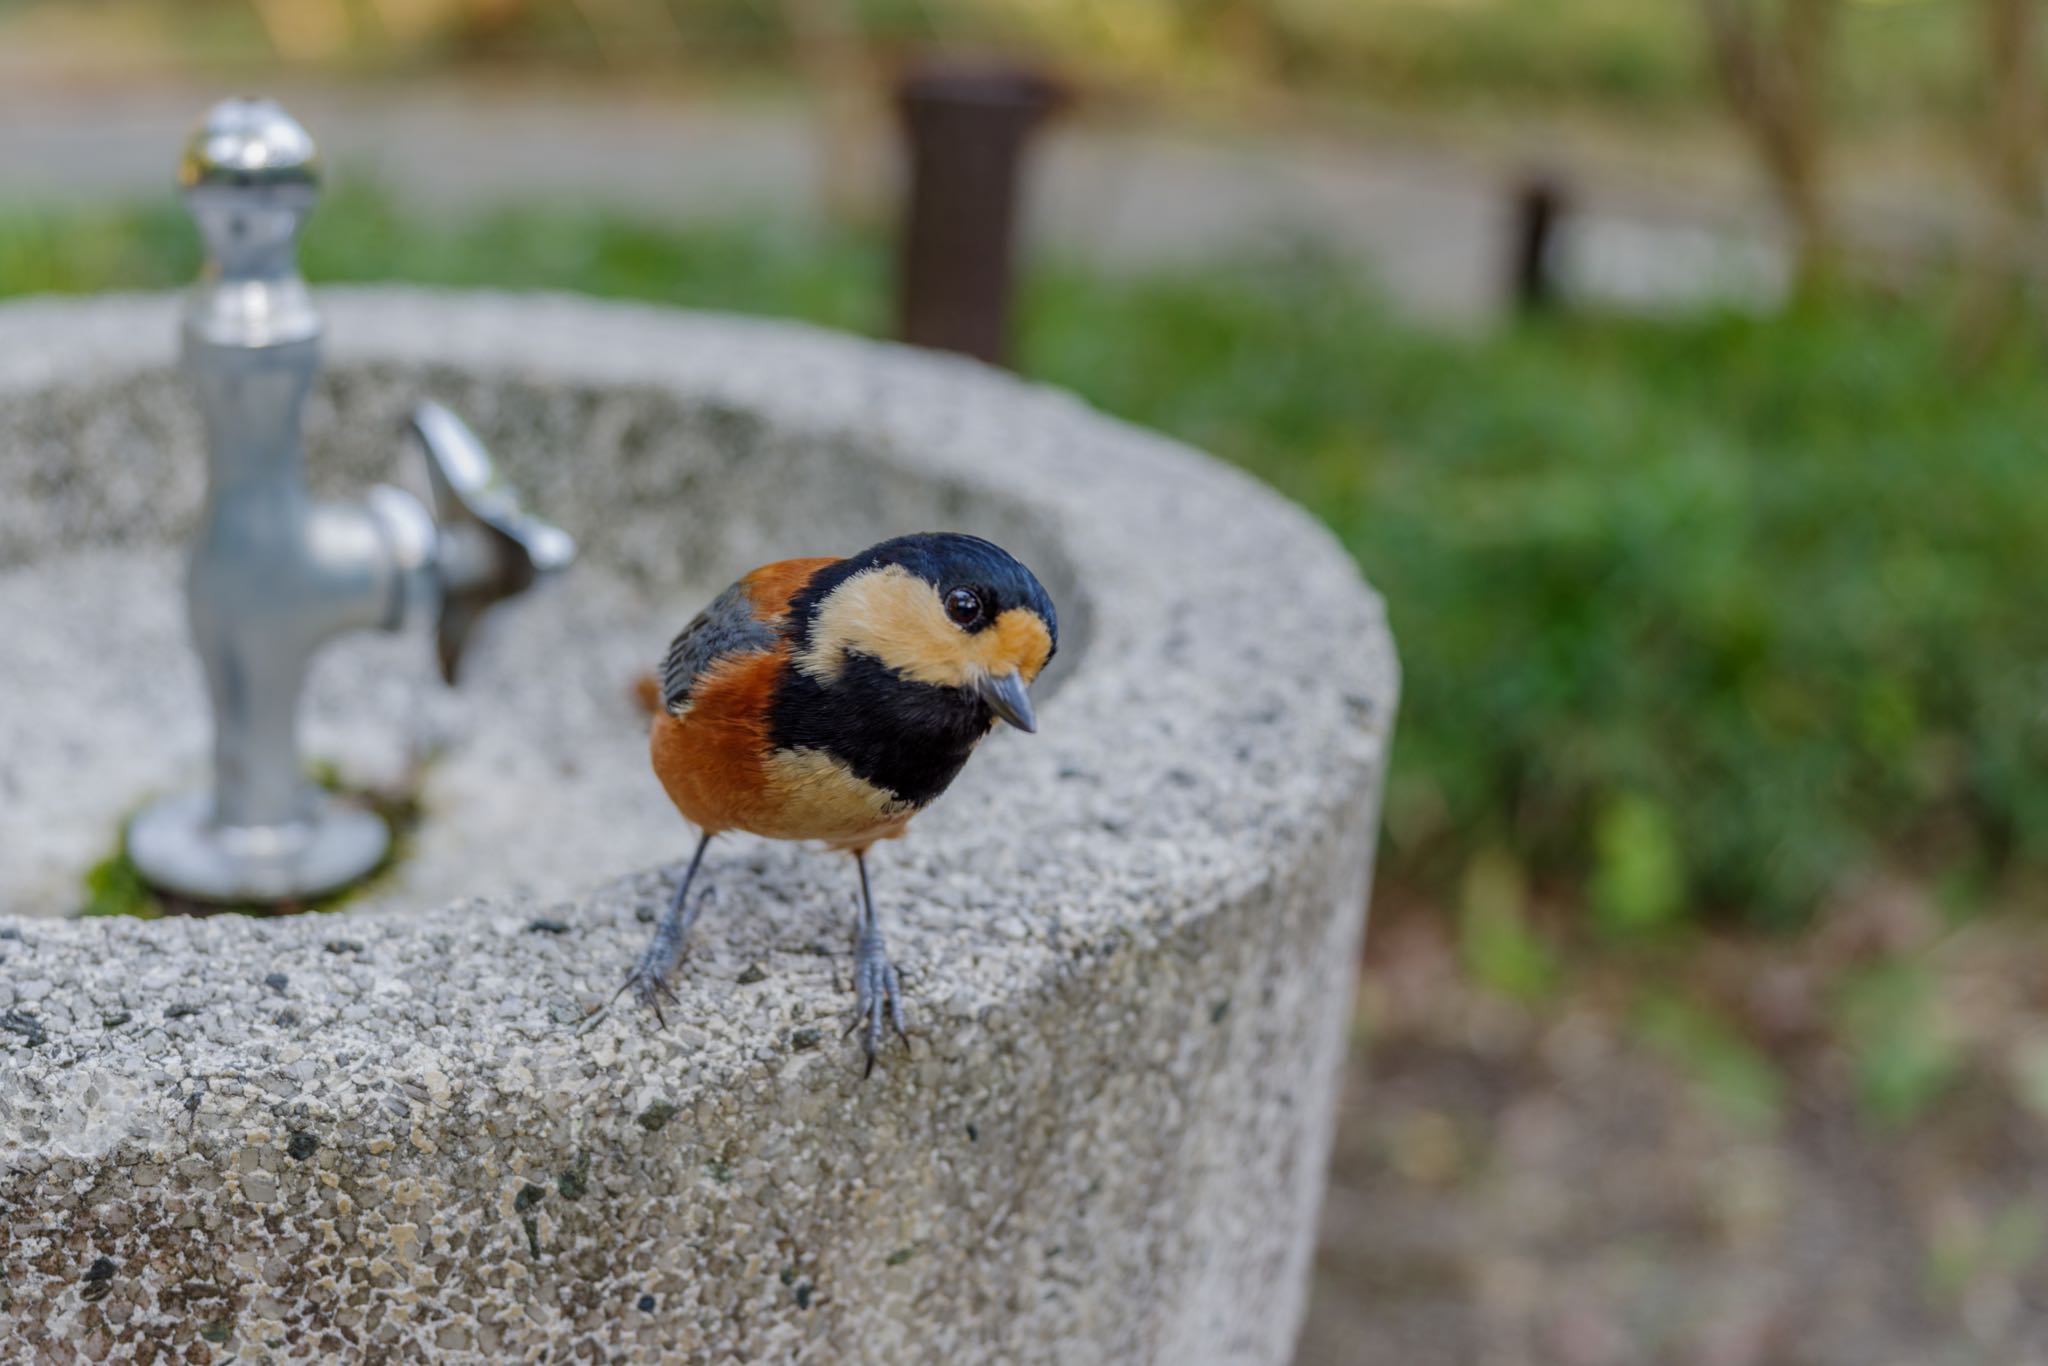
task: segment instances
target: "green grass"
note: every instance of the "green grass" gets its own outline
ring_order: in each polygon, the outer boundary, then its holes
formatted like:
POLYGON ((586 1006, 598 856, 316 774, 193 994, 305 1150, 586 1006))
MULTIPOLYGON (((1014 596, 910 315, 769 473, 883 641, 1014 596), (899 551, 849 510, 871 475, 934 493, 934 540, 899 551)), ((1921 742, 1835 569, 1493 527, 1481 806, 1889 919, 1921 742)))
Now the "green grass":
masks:
MULTIPOLYGON (((1389 803, 1387 872, 1455 901, 1460 887, 1495 886, 1585 905, 1597 925, 1626 936, 1713 911, 1783 924, 1803 918, 1846 875, 1881 862, 1964 887, 2048 864, 2048 492, 2038 434, 2048 430, 2048 347, 2028 336, 1966 367, 1957 360, 1939 307, 1858 301, 1779 319, 1709 317, 1675 323, 1586 318, 1532 322, 1482 340, 1448 339, 1397 322, 1326 263, 1285 259, 1179 275, 1110 279, 1056 267, 1033 278, 1022 307, 1022 365, 1120 415, 1171 432, 1254 471, 1323 516, 1387 596, 1407 675, 1389 803)), ((336 194, 317 218, 305 255, 315 281, 399 278, 462 285, 543 286, 794 316, 870 331, 885 317, 886 255, 877 242, 742 225, 677 233, 608 217, 524 209, 453 227, 407 223, 373 192, 336 194)), ((0 293, 172 284, 196 267, 189 231, 170 208, 52 218, 0 217, 0 293)))
MULTIPOLYGON (((872 331, 878 324, 886 274, 885 258, 875 242, 747 223, 680 233, 600 212, 512 210, 449 226, 406 221, 380 189, 358 185, 328 192, 308 230, 301 253, 302 268, 314 282, 366 282, 395 279, 458 287, 555 288, 712 308, 804 317, 831 326, 872 331)), ((0 213, 0 294, 181 287, 194 278, 201 262, 198 241, 182 205, 168 197, 148 204, 103 209, 0 213)))

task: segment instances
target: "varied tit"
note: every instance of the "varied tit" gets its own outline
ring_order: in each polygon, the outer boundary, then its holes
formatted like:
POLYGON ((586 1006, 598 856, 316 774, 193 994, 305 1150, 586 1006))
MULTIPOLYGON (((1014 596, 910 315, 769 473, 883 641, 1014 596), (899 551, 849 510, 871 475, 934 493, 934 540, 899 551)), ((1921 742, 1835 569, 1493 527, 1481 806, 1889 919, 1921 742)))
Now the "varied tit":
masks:
POLYGON ((902 836, 911 818, 942 794, 997 719, 1030 733, 1036 722, 1027 689, 1057 650, 1056 610, 1035 575, 1007 552, 980 537, 940 532, 891 539, 849 558, 790 559, 758 568, 725 590, 674 639, 658 672, 651 737, 652 767, 673 803, 703 835, 652 940, 623 987, 655 1010, 698 911, 688 896, 711 839, 730 829, 778 839, 814 840, 854 855, 861 893, 855 969, 857 1008, 870 1072, 887 1023, 904 1033, 899 976, 887 958, 870 891, 865 853, 875 841, 902 836))

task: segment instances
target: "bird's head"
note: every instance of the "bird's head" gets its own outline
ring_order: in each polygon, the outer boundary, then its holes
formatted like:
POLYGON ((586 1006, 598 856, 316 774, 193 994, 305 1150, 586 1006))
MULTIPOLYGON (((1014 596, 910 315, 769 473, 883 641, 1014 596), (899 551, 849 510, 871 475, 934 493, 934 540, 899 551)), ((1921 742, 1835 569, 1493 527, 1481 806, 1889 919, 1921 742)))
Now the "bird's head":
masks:
POLYGON ((892 539, 822 570, 792 602, 796 666, 824 683, 838 679, 849 655, 868 655, 908 680, 967 693, 997 717, 1027 732, 1035 731, 1035 715, 1026 689, 1057 650, 1057 617, 1049 596, 1029 569, 1003 549, 981 538, 955 533, 927 533, 892 539))

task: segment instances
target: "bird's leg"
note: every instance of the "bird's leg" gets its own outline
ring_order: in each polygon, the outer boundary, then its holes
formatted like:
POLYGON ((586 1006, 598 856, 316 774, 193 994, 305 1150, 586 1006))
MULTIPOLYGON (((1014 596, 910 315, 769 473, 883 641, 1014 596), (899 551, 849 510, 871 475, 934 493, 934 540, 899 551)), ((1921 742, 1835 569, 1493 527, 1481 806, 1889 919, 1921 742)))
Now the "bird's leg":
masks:
POLYGON ((655 931, 652 939, 614 998, 631 988, 640 1003, 654 1010, 657 1020, 666 1026, 660 1010, 660 998, 677 999, 665 980, 680 958, 684 943, 702 905, 689 903, 689 892, 713 835, 707 833, 702 836, 691 861, 655 931))
POLYGON ((858 1012, 851 1028, 865 1027, 862 1039, 867 1060, 864 1075, 870 1074, 884 1037, 885 1020, 908 1045, 898 972, 888 961, 871 894, 863 849, 854 852, 860 879, 862 909, 856 946, 855 979, 858 1012))

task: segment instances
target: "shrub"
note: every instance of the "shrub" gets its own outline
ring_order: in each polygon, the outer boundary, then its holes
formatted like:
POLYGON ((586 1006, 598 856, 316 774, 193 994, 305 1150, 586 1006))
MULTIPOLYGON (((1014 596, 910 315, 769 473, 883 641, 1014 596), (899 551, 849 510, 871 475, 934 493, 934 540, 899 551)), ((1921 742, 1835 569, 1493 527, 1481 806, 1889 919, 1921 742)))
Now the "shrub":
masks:
POLYGON ((1853 300, 1825 313, 1662 322, 1585 319, 1530 323, 1480 341, 1430 336, 1392 321, 1323 267, 1296 266, 1120 284, 1067 276, 1039 294, 1027 354, 1034 369, 1129 417, 1168 429, 1251 467, 1326 517, 1387 597, 1406 675, 1389 807, 1390 873, 1445 890, 1478 850, 1512 848, 1537 878, 1594 896, 1606 919, 1656 922, 1681 909, 1734 908, 1765 920, 1798 919, 1846 871, 1882 859, 1928 873, 2038 866, 2048 851, 2048 474, 2038 442, 2048 425, 2042 346, 2030 340, 1967 372, 1957 366, 1935 310, 1853 300))

